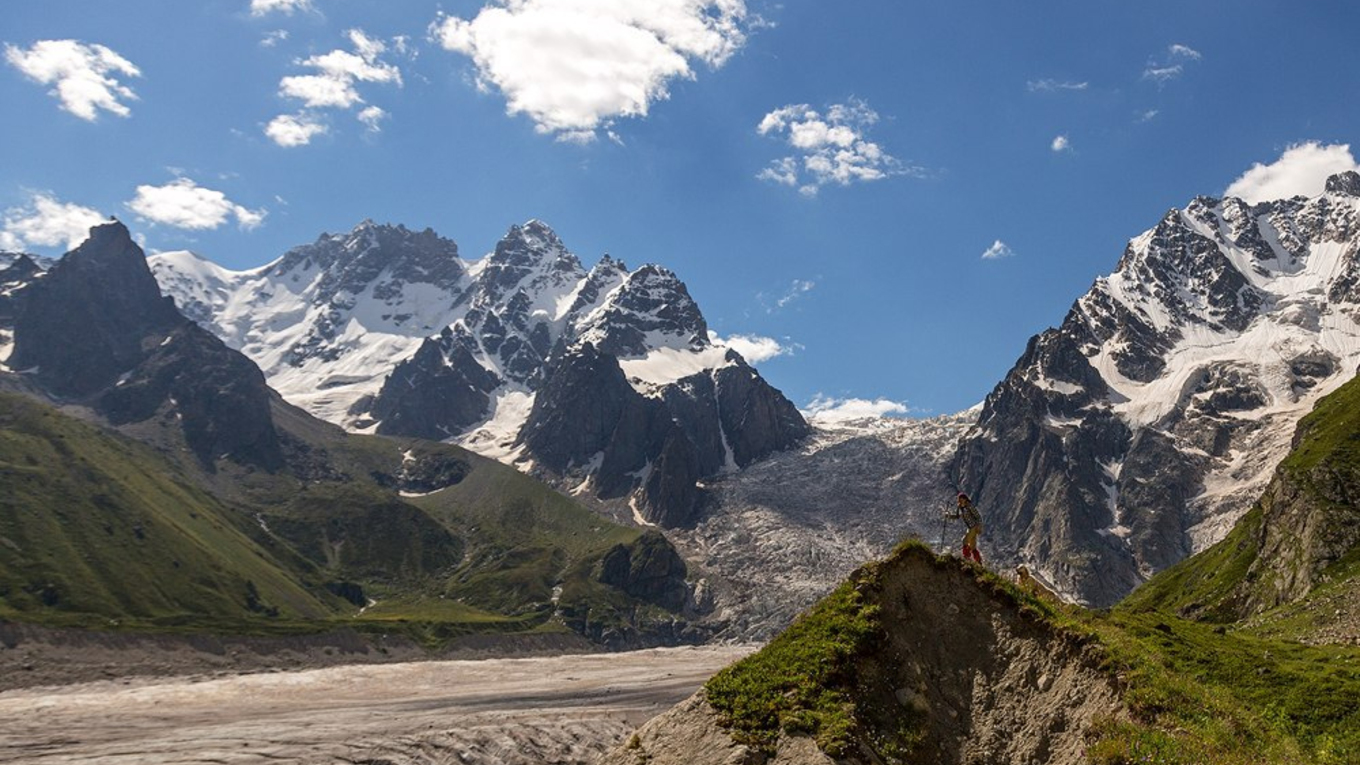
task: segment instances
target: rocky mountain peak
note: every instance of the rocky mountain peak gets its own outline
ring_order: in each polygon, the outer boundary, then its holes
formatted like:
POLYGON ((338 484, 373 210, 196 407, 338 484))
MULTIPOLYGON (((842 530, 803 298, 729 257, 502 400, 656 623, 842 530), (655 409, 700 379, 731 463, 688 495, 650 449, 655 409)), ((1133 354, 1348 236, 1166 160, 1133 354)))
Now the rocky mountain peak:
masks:
POLYGON ((1326 193, 1360 197, 1360 174, 1353 170, 1331 175, 1326 182, 1326 193))
POLYGON ((376 296, 395 294, 406 283, 428 283, 444 289, 455 289, 466 273, 456 243, 439 236, 430 228, 415 232, 402 225, 378 224, 367 218, 345 234, 322 234, 315 243, 292 248, 271 269, 279 276, 319 270, 325 272, 316 286, 314 299, 323 303, 342 291, 356 296, 372 285, 376 296))
POLYGON ((620 357, 631 357, 643 355, 657 347, 701 349, 709 345, 707 324, 699 308, 690 295, 685 284, 671 270, 649 263, 629 274, 601 307, 584 318, 578 330, 580 341, 595 343, 603 352, 620 357))
POLYGON ((1217 540, 1246 508, 1287 446, 1292 426, 1316 397, 1340 384, 1360 360, 1350 337, 1360 331, 1354 305, 1360 301, 1360 204, 1347 191, 1360 174, 1334 176, 1327 194, 1250 204, 1234 198, 1197 197, 1128 243, 1115 273, 1097 280, 1058 327, 1038 335, 1007 377, 988 398, 977 432, 964 440, 955 463, 958 480, 995 514, 988 525, 1015 546, 1004 553, 1036 566, 1076 596, 1103 605, 1117 600, 1141 580, 1217 540))
POLYGON ((39 274, 43 273, 43 269, 30 255, 23 253, 14 253, 6 266, 0 269, 0 285, 11 284, 28 281, 39 274))
POLYGON ((8 362, 12 369, 38 368, 44 383, 59 395, 84 396, 107 385, 141 358, 141 339, 149 334, 168 330, 183 321, 170 298, 163 297, 142 251, 123 224, 116 221, 92 228, 90 237, 56 264, 43 279, 36 281, 27 291, 26 307, 15 319, 15 348, 8 362))

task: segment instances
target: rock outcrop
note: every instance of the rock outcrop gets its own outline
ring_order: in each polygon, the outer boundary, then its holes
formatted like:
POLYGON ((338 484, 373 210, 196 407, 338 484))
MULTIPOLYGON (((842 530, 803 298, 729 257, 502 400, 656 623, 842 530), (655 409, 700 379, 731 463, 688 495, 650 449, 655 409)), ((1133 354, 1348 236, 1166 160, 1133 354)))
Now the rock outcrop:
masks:
POLYGON ((937 558, 921 545, 911 544, 853 574, 849 583, 758 653, 721 672, 699 694, 643 726, 632 738, 601 761, 603 765, 748 765, 905 762, 1076 765, 1083 762, 1088 733, 1096 722, 1126 716, 1115 679, 1102 666, 1102 652, 1085 639, 1055 626, 1017 596, 954 558, 937 558), (804 660, 827 686, 809 689, 795 674, 804 660), (798 708, 825 693, 838 700, 820 711, 798 708), (835 715, 848 727, 825 727, 822 713, 835 715), (781 661, 788 678, 763 662, 781 661))

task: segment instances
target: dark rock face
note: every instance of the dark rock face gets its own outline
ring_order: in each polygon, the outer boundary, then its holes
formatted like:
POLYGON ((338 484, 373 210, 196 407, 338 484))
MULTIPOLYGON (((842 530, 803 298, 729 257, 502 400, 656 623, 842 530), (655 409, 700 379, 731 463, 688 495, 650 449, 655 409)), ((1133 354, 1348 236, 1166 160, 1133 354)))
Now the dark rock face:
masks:
POLYGON ((168 403, 180 421, 186 441, 204 466, 210 467, 218 457, 275 471, 285 464, 281 446, 270 412, 271 393, 259 368, 244 356, 226 347, 221 341, 193 323, 184 322, 167 338, 147 350, 147 356, 118 384, 99 396, 97 408, 115 425, 146 420, 168 403))
POLYGON ((679 612, 686 606, 689 592, 685 579, 688 571, 683 560, 667 540, 660 533, 648 531, 629 545, 616 545, 602 558, 598 578, 601 583, 615 587, 634 597, 673 612, 679 612))
POLYGON ((143 359, 142 339, 158 333, 163 337, 183 321, 170 299, 164 297, 146 265, 144 253, 132 240, 126 227, 117 222, 93 228, 89 239, 65 257, 44 277, 26 290, 25 307, 15 320, 15 348, 8 365, 17 370, 39 367, 38 377, 45 388, 60 396, 84 397, 113 384, 119 376, 143 359))
POLYGON ((206 468, 221 456, 274 471, 283 465, 282 449, 270 413, 271 393, 258 366, 176 312, 172 299, 162 297, 143 254, 120 222, 92 228, 91 237, 27 289, 15 321, 15 351, 10 363, 17 369, 37 366, 39 384, 54 395, 86 401, 116 425, 147 420, 163 410, 175 412, 187 443, 206 468))
POLYGON ((1111 605, 1151 575, 1187 557, 1209 537, 1202 527, 1242 513, 1251 499, 1205 485, 1212 478, 1220 487, 1260 480, 1262 454, 1279 454, 1292 424, 1272 411, 1304 400, 1340 372, 1340 360, 1321 339, 1328 315, 1352 316, 1360 299, 1360 222, 1348 197, 1360 186, 1360 174, 1333 176, 1326 195, 1249 205, 1238 199, 1197 198, 1130 242, 1114 275, 1100 279, 1073 307, 1060 327, 1036 336, 1006 378, 989 394, 977 427, 962 441, 951 471, 955 479, 983 507, 986 536, 1001 564, 1036 563, 1063 589, 1095 605, 1111 605), (1264 323, 1282 328, 1261 334, 1235 358, 1223 350, 1264 323), (1290 278, 1315 271, 1320 286, 1293 293, 1290 278), (1291 337, 1262 351, 1275 335, 1291 337))
POLYGON ((482 418, 491 403, 489 395, 501 382, 495 375, 481 366, 451 330, 446 329, 437 339, 427 339, 412 358, 400 364, 386 380, 370 411, 373 417, 380 420, 377 433, 403 435, 439 440, 455 435, 482 418))
POLYGON ((640 486, 644 489, 644 518, 665 527, 691 526, 698 519, 704 496, 697 483, 722 471, 730 458, 739 467, 791 446, 810 432, 810 428, 788 401, 735 355, 729 357, 729 366, 687 377, 647 398, 627 382, 616 358, 587 343, 570 352, 551 368, 518 439, 542 466, 561 475, 599 462, 594 481, 600 497, 620 497, 640 486))

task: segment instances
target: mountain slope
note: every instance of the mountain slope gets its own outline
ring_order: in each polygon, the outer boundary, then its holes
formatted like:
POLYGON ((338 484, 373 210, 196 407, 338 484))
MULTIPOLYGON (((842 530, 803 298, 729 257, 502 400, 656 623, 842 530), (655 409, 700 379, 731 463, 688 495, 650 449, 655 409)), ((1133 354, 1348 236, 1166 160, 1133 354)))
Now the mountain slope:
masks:
POLYGON ((492 252, 477 261, 462 261, 455 244, 434 234, 364 222, 346 235, 326 235, 257 270, 232 273, 187 252, 153 256, 152 270, 189 316, 256 361, 286 399, 327 420, 358 431, 456 441, 481 453, 521 464, 550 480, 588 489, 604 500, 627 497, 648 520, 669 526, 693 523, 702 497, 694 483, 786 448, 808 434, 806 423, 796 409, 736 353, 715 343, 697 306, 675 273, 651 264, 632 271, 607 255, 588 272, 551 229, 537 220, 512 227, 492 252), (611 403, 565 409, 550 403, 595 395, 578 389, 583 380, 610 380, 611 403), (573 449, 561 448, 566 435, 591 432, 591 439, 572 437, 573 449))
POLYGON ((1324 395, 1350 378, 1360 360, 1360 175, 1348 173, 1330 178, 1324 195, 1248 205, 1237 199, 1198 198, 1129 243, 1116 273, 1101 279, 1072 308, 1060 327, 1035 336, 1013 369, 987 398, 977 429, 962 443, 952 472, 979 503, 1002 562, 1028 562, 1072 595, 1098 605, 1111 604, 1155 573, 1218 541, 1256 498, 1286 452, 1295 423, 1324 395))
POLYGON ((324 590, 321 570, 292 567, 246 533, 238 513, 197 486, 189 474, 172 468, 154 449, 78 420, 24 396, 0 392, 0 481, 6 488, 0 497, 0 543, 7 551, 0 559, 0 613, 11 617, 42 611, 155 621, 187 616, 242 620, 263 616, 267 607, 286 618, 320 618, 337 612, 343 604, 324 590))

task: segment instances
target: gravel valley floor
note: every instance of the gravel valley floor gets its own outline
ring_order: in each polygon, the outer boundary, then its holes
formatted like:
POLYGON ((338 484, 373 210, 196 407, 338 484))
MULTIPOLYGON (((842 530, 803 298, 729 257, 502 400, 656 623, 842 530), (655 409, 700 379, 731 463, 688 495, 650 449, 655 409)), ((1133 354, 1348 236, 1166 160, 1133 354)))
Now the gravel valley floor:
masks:
POLYGON ((588 763, 629 734, 634 727, 690 695, 715 671, 753 650, 749 645, 644 650, 633 653, 349 666, 237 676, 107 680, 66 686, 19 689, 0 693, 0 763, 366 763, 370 765, 521 763, 588 763))

